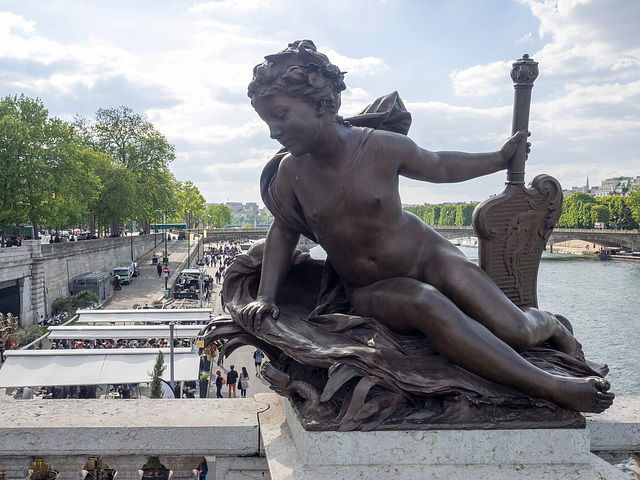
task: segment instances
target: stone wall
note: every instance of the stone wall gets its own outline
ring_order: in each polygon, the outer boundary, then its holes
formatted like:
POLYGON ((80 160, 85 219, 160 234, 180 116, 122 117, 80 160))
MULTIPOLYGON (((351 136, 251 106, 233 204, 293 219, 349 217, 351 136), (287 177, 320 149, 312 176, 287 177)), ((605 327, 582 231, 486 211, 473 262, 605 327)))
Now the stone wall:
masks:
MULTIPOLYGON (((353 452, 354 439, 361 443, 376 432, 305 432, 311 436, 327 436, 342 445, 340 453, 318 457, 319 462, 332 464, 332 470, 324 467, 318 475, 291 476, 285 473, 307 457, 316 455, 321 445, 302 447, 291 442, 290 422, 284 421, 283 400, 273 393, 255 395, 255 399, 109 400, 15 400, 10 397, 0 402, 0 469, 5 470, 9 480, 26 478, 29 465, 39 457, 60 473, 60 480, 81 478, 81 468, 91 456, 100 456, 110 467, 118 470, 118 480, 138 479, 138 471, 150 455, 158 456, 164 465, 172 470, 174 480, 193 478, 192 471, 205 456, 209 464, 208 480, 235 479, 327 479, 340 480, 344 478, 436 478, 423 475, 399 475, 398 464, 385 463, 386 475, 374 475, 376 459, 399 453, 390 442, 370 442, 353 452), (356 465, 356 456, 369 456, 368 464, 356 465), (350 472, 348 476, 329 475, 336 468, 350 472), (346 460, 338 462, 338 455, 346 460)), ((580 433, 588 438, 591 452, 614 463, 640 450, 640 397, 620 397, 603 415, 587 415, 587 433, 580 433)), ((434 448, 427 438, 439 432, 390 432, 392 436, 405 436, 413 439, 402 454, 415 459, 434 448)), ((577 478, 550 476, 526 476, 527 465, 517 465, 513 475, 481 476, 478 472, 479 465, 472 465, 465 476, 441 476, 437 478, 577 478)), ((476 454, 473 441, 468 447, 443 454, 444 464, 451 457, 476 454)), ((512 431, 504 431, 514 444, 506 447, 518 455, 523 455, 512 431)), ((627 478, 619 470, 608 476, 591 476, 579 478, 627 478)), ((538 448, 553 448, 546 438, 538 448)), ((496 436, 498 431, 485 431, 476 434, 496 436)), ((569 470, 576 469, 572 458, 569 470)))
MULTIPOLYGON (((68 284, 74 276, 87 272, 105 272, 110 273, 117 263, 130 260, 133 252, 133 258, 138 259, 154 248, 156 241, 152 235, 108 238, 85 241, 44 244, 37 240, 25 240, 21 247, 0 248, 0 288, 5 288, 16 284, 20 286, 20 322, 23 327, 37 322, 39 318, 50 316, 52 300, 62 296, 69 296, 68 284)), ((162 236, 158 235, 157 241, 160 246, 162 236)))

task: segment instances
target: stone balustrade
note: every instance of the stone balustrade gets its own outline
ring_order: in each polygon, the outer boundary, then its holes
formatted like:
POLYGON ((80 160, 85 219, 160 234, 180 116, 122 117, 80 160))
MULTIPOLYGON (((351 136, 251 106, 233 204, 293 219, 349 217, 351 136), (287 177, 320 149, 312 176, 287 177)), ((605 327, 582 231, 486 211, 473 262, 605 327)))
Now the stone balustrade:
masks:
MULTIPOLYGON (((60 473, 60 479, 79 479, 84 465, 91 456, 100 456, 109 467, 118 470, 117 480, 139 479, 138 471, 150 455, 158 456, 164 465, 172 470, 174 479, 193 478, 193 470, 205 456, 209 462, 208 480, 232 478, 281 479, 277 472, 269 473, 269 465, 277 465, 279 459, 270 458, 263 444, 281 436, 279 424, 273 424, 273 412, 282 408, 282 401, 274 394, 257 394, 255 399, 109 400, 2 400, 0 411, 0 469, 7 471, 7 479, 25 479, 30 463, 39 457, 60 473)), ((601 415, 587 415, 587 426, 591 452, 610 462, 616 462, 640 451, 640 397, 620 397, 608 411, 601 415)))

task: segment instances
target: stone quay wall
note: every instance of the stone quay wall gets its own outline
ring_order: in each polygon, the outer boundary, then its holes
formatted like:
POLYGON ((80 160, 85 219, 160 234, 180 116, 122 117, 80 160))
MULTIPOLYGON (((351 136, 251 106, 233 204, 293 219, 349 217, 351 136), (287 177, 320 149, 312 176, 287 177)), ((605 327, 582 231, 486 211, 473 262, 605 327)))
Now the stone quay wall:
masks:
POLYGON ((131 237, 120 237, 71 242, 44 244, 37 240, 25 240, 21 247, 4 248, 0 250, 0 289, 18 284, 20 288, 20 322, 23 327, 37 322, 39 318, 51 315, 51 304, 55 298, 69 296, 69 283, 74 276, 88 272, 106 272, 111 274, 117 263, 130 260, 132 256, 136 260, 155 248, 160 248, 162 241, 161 234, 155 240, 153 235, 135 235, 131 237))

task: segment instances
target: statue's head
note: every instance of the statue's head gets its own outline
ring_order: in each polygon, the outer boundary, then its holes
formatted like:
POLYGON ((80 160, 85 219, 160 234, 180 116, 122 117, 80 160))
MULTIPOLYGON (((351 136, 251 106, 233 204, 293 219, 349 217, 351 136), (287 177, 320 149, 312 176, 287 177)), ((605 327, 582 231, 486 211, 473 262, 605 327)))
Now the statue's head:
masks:
POLYGON ((276 54, 266 56, 264 62, 254 67, 252 80, 248 88, 248 96, 252 99, 269 95, 280 94, 288 95, 316 105, 320 105, 336 115, 341 105, 341 92, 345 90, 344 75, 337 66, 331 64, 326 55, 317 52, 316 47, 311 40, 302 40, 290 43, 286 49, 276 54))

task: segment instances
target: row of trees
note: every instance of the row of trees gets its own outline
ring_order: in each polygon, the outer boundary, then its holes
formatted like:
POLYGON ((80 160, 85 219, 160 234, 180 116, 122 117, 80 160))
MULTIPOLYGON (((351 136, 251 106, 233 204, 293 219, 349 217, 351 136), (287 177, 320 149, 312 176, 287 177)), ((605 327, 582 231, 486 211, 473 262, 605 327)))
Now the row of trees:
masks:
POLYGON ((470 226, 472 223, 472 217, 473 211, 478 204, 474 203, 449 204, 445 205, 429 205, 405 207, 405 210, 416 215, 428 225, 439 226, 470 226))
POLYGON ((220 212, 227 206, 214 206, 206 211, 204 198, 192 182, 179 182, 169 170, 169 165, 175 158, 175 148, 151 123, 128 107, 99 109, 92 120, 77 116, 72 123, 53 118, 40 100, 22 96, 6 96, 0 100, 0 227, 31 223, 37 236, 38 225, 63 229, 83 225, 102 233, 107 226, 111 226, 111 233, 116 234, 122 224, 135 220, 148 232, 150 223, 160 223, 167 211, 167 222, 187 224, 190 217, 193 222, 199 219, 215 219, 216 226, 227 226, 231 218, 220 212))
POLYGON ((632 190, 628 197, 614 196, 601 197, 597 198, 583 192, 576 192, 564 198, 562 214, 557 224, 558 227, 567 228, 594 228, 595 223, 602 223, 607 229, 626 229, 630 230, 637 229, 640 222, 640 187, 632 190))
MULTIPOLYGON (((582 228, 589 229, 594 228, 595 223, 602 223, 607 229, 637 229, 640 222, 640 187, 631 191, 629 197, 611 196, 596 198, 585 193, 577 192, 563 199, 562 214, 556 227, 569 228, 582 228)), ((430 205, 406 207, 406 210, 416 215, 427 224, 435 226, 470 226, 472 222, 472 215, 477 203, 464 203, 453 205, 430 205)))

